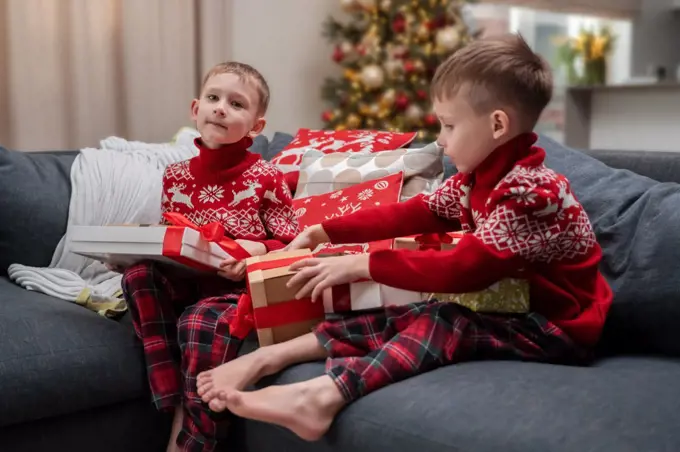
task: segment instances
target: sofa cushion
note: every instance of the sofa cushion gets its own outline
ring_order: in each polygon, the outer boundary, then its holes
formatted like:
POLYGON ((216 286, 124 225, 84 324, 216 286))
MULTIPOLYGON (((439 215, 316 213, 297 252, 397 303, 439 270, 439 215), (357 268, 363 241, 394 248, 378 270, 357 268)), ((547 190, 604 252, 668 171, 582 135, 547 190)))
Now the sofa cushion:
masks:
POLYGON ((616 296, 606 326, 602 345, 606 352, 651 352, 680 356, 680 278, 680 184, 659 182, 626 170, 612 168, 586 154, 563 146, 542 136, 538 144, 545 148, 547 156, 546 165, 569 178, 575 194, 589 215, 603 252, 602 272, 612 286, 616 296))
POLYGON ((0 378, 2 393, 0 399, 0 426, 44 418, 134 399, 148 393, 140 343, 135 335, 128 316, 119 322, 104 318, 78 305, 20 288, 5 278, 0 278, 0 378))
MULTIPOLYGON (((496 362, 474 362, 449 366, 391 385, 360 399, 341 412, 328 434, 318 442, 305 443, 284 429, 261 423, 240 420, 234 425, 251 451, 272 452, 279 450, 345 452, 365 452, 383 450, 398 452, 444 451, 513 452, 631 451, 635 450, 656 451, 680 450, 680 434, 675 421, 680 390, 680 361, 633 357, 607 359, 587 368, 504 361, 496 362)), ((308 379, 323 374, 322 363, 309 363, 292 368, 262 384, 284 384, 308 379)))
POLYGON ((8 150, 0 146, 0 214, 0 275, 6 275, 8 266, 13 263, 18 263, 40 267, 49 265, 54 251, 66 228, 70 197, 70 169, 75 156, 70 154, 26 153, 8 150))

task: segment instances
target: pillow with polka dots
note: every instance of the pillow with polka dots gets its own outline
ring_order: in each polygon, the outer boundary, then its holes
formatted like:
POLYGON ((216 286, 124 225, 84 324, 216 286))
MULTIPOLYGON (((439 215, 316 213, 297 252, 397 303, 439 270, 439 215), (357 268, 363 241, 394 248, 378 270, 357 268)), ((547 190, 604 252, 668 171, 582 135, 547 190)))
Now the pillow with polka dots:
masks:
POLYGON ((397 132, 362 130, 345 130, 341 131, 327 130, 316 130, 301 128, 297 132, 293 140, 280 152, 272 158, 271 162, 276 165, 285 173, 298 171, 304 154, 309 150, 315 150, 322 153, 335 153, 374 152, 397 149, 408 146, 416 136, 416 132, 403 133, 397 132))

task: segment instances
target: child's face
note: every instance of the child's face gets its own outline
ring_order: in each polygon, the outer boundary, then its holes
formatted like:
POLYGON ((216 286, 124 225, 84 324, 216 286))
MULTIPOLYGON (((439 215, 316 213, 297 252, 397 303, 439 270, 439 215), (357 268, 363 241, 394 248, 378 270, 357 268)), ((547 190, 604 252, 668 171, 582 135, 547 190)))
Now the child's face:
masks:
POLYGON ((466 94, 459 94, 451 98, 443 99, 435 99, 433 103, 434 111, 441 123, 441 130, 437 141, 444 149, 444 154, 450 158, 459 172, 468 173, 473 171, 502 143, 503 139, 508 133, 508 116, 503 112, 498 110, 488 114, 480 114, 473 109, 469 102, 466 94))
POLYGON ((192 103, 192 118, 195 122, 204 144, 209 147, 216 148, 220 146, 237 142, 247 135, 254 136, 261 132, 265 124, 264 118, 258 116, 259 95, 256 88, 252 82, 246 79, 242 80, 238 75, 230 73, 224 73, 215 75, 208 79, 202 91, 200 99, 195 99, 192 103))

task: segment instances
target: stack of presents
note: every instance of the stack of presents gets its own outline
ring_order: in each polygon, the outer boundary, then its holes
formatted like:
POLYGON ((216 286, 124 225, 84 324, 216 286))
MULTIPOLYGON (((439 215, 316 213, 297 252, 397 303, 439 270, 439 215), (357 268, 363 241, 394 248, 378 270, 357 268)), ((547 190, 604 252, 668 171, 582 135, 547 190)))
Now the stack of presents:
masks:
MULTIPOLYGON (((147 225, 75 226, 71 232, 70 251, 116 265, 130 265, 141 260, 150 259, 181 265, 198 272, 216 272, 221 261, 229 256, 246 260, 248 293, 240 299, 232 333, 241 337, 255 330, 261 347, 281 342, 306 333, 315 325, 330 315, 343 315, 433 299, 459 304, 478 312, 522 313, 529 310, 529 290, 526 281, 510 279, 500 281, 480 292, 460 294, 440 294, 412 292, 369 281, 359 281, 327 289, 319 301, 295 298, 297 288, 288 288, 287 283, 293 274, 290 267, 294 262, 311 257, 323 258, 349 253, 366 253, 382 249, 400 249, 445 251, 456 246, 463 233, 417 235, 367 243, 337 246, 323 245, 314 250, 280 251, 250 258, 224 231, 218 223, 194 224, 181 215, 166 213, 165 218, 170 225, 147 225)), ((431 193, 439 187, 444 175, 442 149, 434 143, 421 147, 408 147, 415 134, 366 131, 323 131, 300 129, 294 140, 270 161, 284 171, 294 197, 294 207, 302 229, 331 218, 351 214, 364 208, 404 201, 420 194, 431 193)))

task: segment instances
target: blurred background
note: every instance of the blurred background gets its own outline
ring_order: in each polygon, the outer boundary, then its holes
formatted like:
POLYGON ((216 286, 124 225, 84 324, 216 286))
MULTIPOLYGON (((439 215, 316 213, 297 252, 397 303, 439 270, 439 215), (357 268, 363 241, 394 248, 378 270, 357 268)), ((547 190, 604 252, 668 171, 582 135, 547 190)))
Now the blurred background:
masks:
POLYGON ((656 149, 677 148, 677 119, 680 115, 680 0, 523 0, 470 2, 449 0, 0 0, 0 145, 25 151, 71 149, 93 146, 108 135, 149 142, 168 142, 181 127, 189 125, 190 100, 196 96, 203 73, 217 63, 231 58, 252 64, 265 75, 273 92, 265 135, 280 131, 294 133, 299 128, 378 128, 420 131, 423 138, 431 138, 437 127, 429 113, 428 80, 435 65, 454 50, 481 35, 517 31, 552 64, 556 79, 554 98, 537 130, 570 145, 585 148, 656 149))

